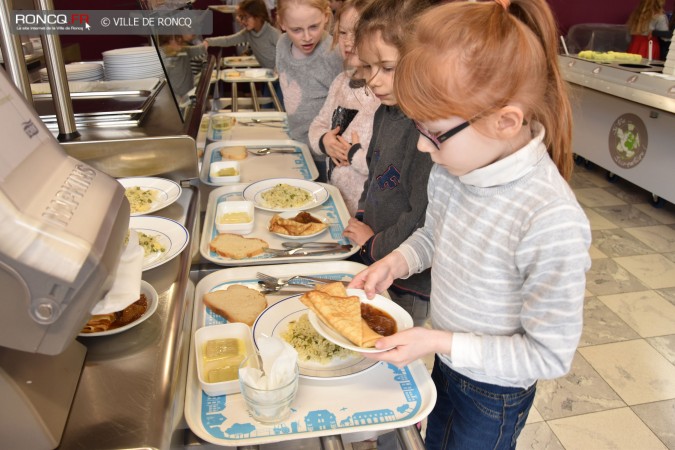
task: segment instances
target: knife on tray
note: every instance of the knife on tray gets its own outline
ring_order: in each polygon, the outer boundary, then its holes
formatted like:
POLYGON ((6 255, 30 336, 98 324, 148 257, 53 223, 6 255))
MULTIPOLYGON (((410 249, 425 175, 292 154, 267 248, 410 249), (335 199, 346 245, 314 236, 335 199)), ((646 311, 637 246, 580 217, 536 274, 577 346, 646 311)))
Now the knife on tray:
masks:
MULTIPOLYGON (((302 278, 317 282, 318 283, 326 284, 329 283, 339 282, 346 286, 348 286, 351 280, 345 281, 347 280, 336 280, 325 278, 314 276, 302 275, 298 275, 302 278)), ((291 282, 289 285, 293 285, 291 282)))
POLYGON ((305 294, 310 291, 308 290, 290 290, 282 288, 276 291, 266 292, 262 292, 264 296, 265 295, 272 295, 285 296, 300 295, 305 294))

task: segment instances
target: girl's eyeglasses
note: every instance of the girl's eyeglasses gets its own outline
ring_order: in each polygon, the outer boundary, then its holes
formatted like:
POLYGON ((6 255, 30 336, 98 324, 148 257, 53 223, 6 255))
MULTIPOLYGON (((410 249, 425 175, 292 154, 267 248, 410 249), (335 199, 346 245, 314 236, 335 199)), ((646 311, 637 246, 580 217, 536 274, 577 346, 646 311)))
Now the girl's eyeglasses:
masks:
POLYGON ((463 130, 468 127, 471 123, 471 121, 467 121, 463 122, 447 131, 441 134, 437 135, 433 134, 418 122, 414 121, 416 127, 421 134, 428 139, 440 150, 440 145, 444 142, 463 130))

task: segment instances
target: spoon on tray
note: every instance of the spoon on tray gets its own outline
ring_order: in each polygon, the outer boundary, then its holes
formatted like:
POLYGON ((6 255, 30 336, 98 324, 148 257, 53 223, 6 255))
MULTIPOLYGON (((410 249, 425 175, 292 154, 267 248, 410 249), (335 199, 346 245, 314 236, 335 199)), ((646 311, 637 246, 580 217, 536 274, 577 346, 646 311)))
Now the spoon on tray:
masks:
POLYGON ((280 123, 284 122, 284 119, 262 119, 252 118, 249 120, 253 123, 261 124, 264 123, 280 123))
POLYGON ((286 241, 281 244, 284 248, 288 249, 311 248, 329 249, 342 247, 343 245, 337 242, 300 242, 286 241))
POLYGON ((254 155, 258 156, 262 156, 267 155, 273 153, 279 153, 288 154, 299 153, 293 148, 276 148, 267 147, 261 148, 248 149, 248 152, 254 155))

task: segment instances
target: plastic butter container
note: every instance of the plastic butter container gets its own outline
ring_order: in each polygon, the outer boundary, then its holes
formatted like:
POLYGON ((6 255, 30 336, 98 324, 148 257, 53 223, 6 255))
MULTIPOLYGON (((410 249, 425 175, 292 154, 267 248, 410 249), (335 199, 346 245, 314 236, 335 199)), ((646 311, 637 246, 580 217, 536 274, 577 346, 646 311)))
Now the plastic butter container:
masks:
POLYGON ((210 175, 211 181, 215 184, 219 184, 236 183, 240 181, 241 177, 241 170, 239 162, 235 161, 216 161, 211 164, 210 169, 210 175))
POLYGON ((252 232, 254 227, 254 206, 252 201, 226 201, 218 204, 215 217, 215 224, 219 233, 223 233, 248 234, 252 232))
POLYGON ((255 353, 255 346, 253 342, 250 326, 242 323, 229 323, 204 327, 197 330, 195 336, 195 348, 198 378, 202 389, 208 396, 216 396, 241 392, 238 377, 238 370, 241 363, 247 356, 255 353))

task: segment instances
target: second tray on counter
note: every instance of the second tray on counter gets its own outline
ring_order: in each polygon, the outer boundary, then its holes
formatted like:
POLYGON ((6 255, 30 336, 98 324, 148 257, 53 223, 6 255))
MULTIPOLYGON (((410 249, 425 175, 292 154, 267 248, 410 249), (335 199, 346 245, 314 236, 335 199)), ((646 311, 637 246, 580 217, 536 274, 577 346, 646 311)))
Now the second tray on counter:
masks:
POLYGON ((299 142, 289 139, 287 140, 235 140, 223 141, 210 144, 206 147, 200 174, 200 181, 204 184, 212 186, 220 186, 211 180, 209 172, 212 163, 223 160, 219 149, 228 147, 243 146, 250 148, 282 148, 295 149, 295 153, 275 153, 263 156, 256 156, 248 153, 245 159, 239 160, 242 183, 249 183, 265 179, 282 177, 287 178, 295 178, 309 180, 315 180, 318 176, 318 171, 307 146, 299 142))
MULTIPOLYGON (((218 233, 215 222, 218 203, 235 200, 242 200, 242 192, 249 184, 236 184, 218 188, 212 191, 209 195, 200 244, 200 253, 206 259, 217 264, 233 266, 268 264, 309 261, 345 259, 357 251, 359 247, 355 246, 349 252, 315 256, 274 256, 265 254, 243 259, 234 259, 223 257, 209 249, 209 243, 218 233)), ((325 242, 338 242, 342 244, 350 244, 349 240, 343 237, 342 233, 349 220, 350 216, 345 204, 337 188, 331 185, 320 183, 328 192, 330 197, 325 203, 308 211, 310 213, 317 213, 326 218, 330 223, 328 232, 322 234, 313 240, 325 242)), ((259 238, 265 240, 271 248, 280 249, 283 241, 288 240, 267 230, 270 219, 276 213, 255 208, 255 223, 253 232, 244 236, 259 238)))

